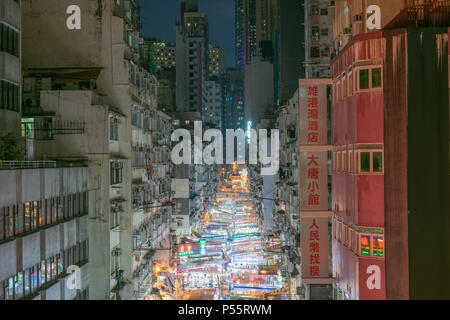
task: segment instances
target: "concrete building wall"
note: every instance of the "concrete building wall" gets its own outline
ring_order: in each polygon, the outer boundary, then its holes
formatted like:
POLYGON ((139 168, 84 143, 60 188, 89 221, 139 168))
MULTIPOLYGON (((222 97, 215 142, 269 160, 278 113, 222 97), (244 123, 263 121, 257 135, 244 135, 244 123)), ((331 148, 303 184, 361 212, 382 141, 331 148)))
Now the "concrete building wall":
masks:
POLYGON ((448 28, 443 28, 414 29, 402 29, 385 31, 383 35, 386 40, 386 51, 391 53, 384 58, 385 70, 393 70, 384 76, 385 83, 386 153, 386 236, 387 294, 389 299, 441 299, 448 296, 448 288, 450 281, 448 274, 449 262, 448 230, 449 194, 448 124, 448 98, 447 91, 448 69, 448 28), (426 165, 429 159, 433 159, 433 167, 426 165), (403 270, 400 276, 398 270, 403 270), (416 68, 419 63, 422 67, 416 68))
MULTIPOLYGON (((23 9, 26 20, 24 35, 24 48, 29 54, 24 57, 26 70, 59 68, 89 70, 101 70, 96 82, 96 92, 104 97, 104 104, 115 107, 124 116, 122 123, 122 135, 118 143, 123 164, 123 180, 120 196, 124 197, 123 210, 127 213, 131 213, 131 166, 130 161, 132 157, 131 144, 131 89, 130 76, 132 53, 134 43, 127 43, 128 39, 124 39, 125 29, 136 29, 136 22, 133 18, 135 14, 131 6, 132 16, 131 22, 117 6, 117 1, 79 1, 82 18, 81 30, 67 30, 66 25, 66 8, 73 3, 69 1, 59 1, 47 0, 38 2, 32 1, 24 1, 23 9), (49 44, 43 47, 41 43, 49 44), (49 22, 42 25, 42 21, 49 22)), ((107 157, 99 154, 97 149, 91 154, 93 175, 104 178, 92 183, 98 187, 90 193, 94 202, 90 204, 93 213, 88 228, 93 240, 90 249, 93 261, 91 277, 90 299, 110 299, 110 291, 115 284, 115 279, 111 277, 110 262, 112 255, 110 251, 109 204, 110 185, 109 180, 109 167, 107 157)), ((124 270, 124 278, 132 279, 132 226, 130 214, 121 214, 120 219, 121 228, 120 243, 122 255, 120 269, 124 270)), ((89 148, 95 149, 100 141, 96 139, 98 133, 103 129, 103 133, 107 133, 108 124, 104 122, 88 133, 90 138, 88 143, 81 142, 78 152, 84 152, 89 148)), ((126 299, 131 296, 131 288, 128 284, 121 292, 122 298, 126 299)), ((102 142, 103 152, 108 152, 108 143, 102 142)), ((76 152, 66 148, 67 153, 72 154, 76 152)), ((93 117, 101 116, 93 112, 93 117)))
POLYGON ((18 52, 17 57, 9 52, 0 52, 0 80, 14 84, 19 89, 18 100, 15 110, 10 106, 4 105, 3 101, 0 101, 0 137, 10 132, 20 135, 20 128, 18 125, 20 121, 21 100, 21 96, 20 92, 21 88, 21 20, 20 0, 19 2, 11 0, 2 0, 0 3, 0 23, 3 26, 13 30, 14 32, 18 32, 18 52))
POLYGON ((245 123, 251 121, 256 124, 264 117, 266 113, 273 111, 273 65, 270 61, 265 60, 261 57, 252 57, 251 64, 246 67, 245 82, 246 97, 250 96, 245 102, 245 123))
MULTIPOLYGON (((9 237, 5 238, 3 233, 0 242, 0 286, 2 299, 4 299, 3 290, 10 290, 5 285, 9 284, 8 279, 22 272, 27 272, 44 261, 54 257, 59 254, 61 259, 65 259, 65 252, 85 243, 87 248, 88 235, 87 230, 87 212, 81 207, 82 213, 72 217, 68 221, 51 225, 45 223, 47 211, 45 205, 47 199, 79 193, 85 193, 89 190, 88 175, 88 168, 84 167, 74 168, 39 169, 19 170, 0 170, 0 179, 4 186, 1 195, 13 193, 14 197, 1 197, 0 202, 0 208, 18 206, 19 213, 23 210, 25 203, 40 201, 40 218, 39 223, 32 230, 25 233, 19 233, 13 238, 9 237), (58 190, 54 189, 47 193, 45 187, 52 184, 59 185, 58 190)), ((51 300, 72 299, 77 295, 77 291, 65 295, 60 295, 60 282, 58 282, 45 290, 31 290, 27 293, 33 296, 40 294, 42 299, 51 300)), ((85 280, 88 274, 88 269, 84 268, 81 275, 85 280)), ((86 289, 89 281, 83 281, 82 290, 86 289)), ((67 263, 57 267, 68 268, 67 263)), ((16 299, 23 296, 16 293, 16 299)), ((60 281, 65 282, 64 276, 60 281)), ((5 211, 1 210, 2 216, 5 211)), ((67 210, 64 214, 68 214, 67 210)))
POLYGON ((305 16, 305 72, 306 78, 326 78, 330 77, 330 67, 333 50, 333 21, 334 9, 329 7, 330 1, 326 0, 316 1, 306 0, 304 4, 305 8, 304 12, 305 16))

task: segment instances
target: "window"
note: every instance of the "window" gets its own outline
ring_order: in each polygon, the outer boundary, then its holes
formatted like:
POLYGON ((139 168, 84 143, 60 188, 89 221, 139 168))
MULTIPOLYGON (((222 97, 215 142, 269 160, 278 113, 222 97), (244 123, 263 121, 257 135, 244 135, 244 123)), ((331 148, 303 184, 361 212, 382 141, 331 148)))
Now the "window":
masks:
POLYGON ((354 172, 354 166, 353 151, 349 151, 349 172, 352 172, 350 173, 354 172))
POLYGON ((355 151, 357 155, 357 162, 359 165, 358 172, 363 173, 383 173, 384 171, 383 164, 384 158, 382 149, 382 145, 374 145, 372 151, 370 144, 365 146, 359 146, 360 151, 355 151), (375 150, 379 148, 381 150, 375 150))
POLYGON ((311 5, 311 15, 319 15, 319 6, 317 5, 311 5))
POLYGON ((1 80, 0 83, 0 109, 3 109, 18 112, 20 111, 19 104, 19 89, 18 85, 14 84, 13 83, 1 80))
POLYGON ((360 155, 360 161, 361 159, 360 166, 360 172, 370 172, 370 152, 361 152, 360 155))
POLYGON ((348 74, 348 82, 349 80, 348 87, 348 94, 350 97, 353 93, 353 73, 350 68, 348 74))
POLYGON ((337 160, 336 164, 337 168, 337 172, 340 172, 341 170, 341 160, 342 160, 341 156, 341 152, 339 150, 337 153, 337 160))
POLYGON ((359 70, 359 89, 369 89, 369 70, 367 69, 362 69, 364 70, 359 70))
POLYGON ((372 88, 381 88, 382 84, 382 75, 381 68, 375 68, 373 69, 372 70, 372 88))
POLYGON ((333 151, 332 154, 332 170, 335 171, 336 171, 336 151, 333 151))
POLYGON ((114 161, 110 163, 110 181, 111 185, 118 184, 122 183, 122 177, 123 163, 122 163, 114 161))
POLYGON ((118 141, 118 121, 119 123, 118 119, 111 117, 109 118, 110 122, 110 140, 113 141, 118 141))
POLYGON ((345 151, 343 151, 342 166, 342 171, 345 172, 347 171, 347 152, 345 151))
POLYGON ((384 240, 383 236, 373 236, 372 239, 373 252, 373 256, 375 256, 382 257, 384 254, 384 240))
POLYGON ((363 256, 369 256, 371 255, 370 240, 370 236, 368 235, 361 235, 360 238, 360 255, 363 256))
POLYGON ((345 75, 345 71, 342 77, 342 94, 343 98, 347 97, 348 92, 347 91, 347 79, 345 75))
POLYGON ((337 87, 337 101, 338 101, 342 100, 341 89, 341 83, 339 79, 338 78, 337 87))
POLYGON ((383 153, 381 152, 373 152, 373 172, 383 172, 383 153))
POLYGON ((313 41, 319 41, 320 39, 320 29, 319 25, 313 25, 311 28, 311 36, 313 41))
POLYGON ((0 51, 6 52, 14 56, 19 57, 19 33, 14 30, 11 28, 5 25, 0 23, 0 51))
POLYGON ((320 58, 320 48, 316 46, 312 46, 314 47, 311 47, 311 58, 320 58))
POLYGON ((369 256, 383 258, 384 256, 384 233, 383 229, 369 228, 360 228, 361 233, 355 231, 357 235, 359 246, 356 251, 358 255, 363 256, 369 256))
POLYGON ((136 108, 132 110, 132 125, 139 128, 141 127, 141 114, 139 109, 136 108))

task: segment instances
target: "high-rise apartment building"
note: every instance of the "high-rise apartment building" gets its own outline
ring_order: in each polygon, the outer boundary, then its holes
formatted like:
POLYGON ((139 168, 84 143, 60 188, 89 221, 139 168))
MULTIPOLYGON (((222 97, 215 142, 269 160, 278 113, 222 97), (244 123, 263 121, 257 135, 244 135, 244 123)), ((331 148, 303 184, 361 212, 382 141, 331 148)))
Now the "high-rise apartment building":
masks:
POLYGON ((212 126, 220 130, 221 126, 222 97, 221 87, 220 83, 217 79, 217 77, 213 77, 208 81, 206 83, 206 95, 204 100, 203 113, 203 120, 210 124, 212 126))
POLYGON ((184 112, 201 112, 203 105, 203 98, 205 94, 205 83, 208 78, 208 66, 209 34, 208 19, 206 15, 197 11, 195 5, 188 1, 184 7, 192 9, 189 11, 182 11, 182 22, 176 26, 176 83, 176 95, 177 111, 184 112))
POLYGON ((89 242, 88 225, 90 184, 87 163, 78 159, 67 161, 42 161, 35 159, 34 138, 29 137, 17 138, 21 131, 20 121, 21 103, 21 34, 22 30, 21 1, 3 0, 0 3, 0 74, 1 88, 0 111, 0 195, 0 300, 17 300, 22 299, 45 300, 60 300, 87 299, 89 295, 89 242), (69 276, 71 269, 75 271, 81 282, 75 283, 69 276))
POLYGON ((156 71, 167 70, 173 69, 176 65, 176 44, 171 42, 166 43, 162 42, 154 42, 148 45, 152 45, 153 62, 156 67, 156 71))
POLYGON ((278 0, 235 0, 235 41, 236 69, 243 71, 246 64, 251 63, 251 57, 256 56, 261 54, 261 41, 274 41, 275 31, 278 27, 278 0))
POLYGON ((220 75, 226 68, 226 55, 225 50, 220 47, 219 46, 210 44, 209 46, 208 53, 208 57, 209 61, 208 65, 209 73, 209 78, 213 76, 220 76, 220 75))
POLYGON ((330 78, 330 65, 333 52, 333 21, 334 7, 330 6, 330 1, 326 0, 317 1, 311 0, 305 0, 305 7, 305 74, 306 78, 330 78))
POLYGON ((16 125, 20 118, 21 104, 21 99, 20 95, 21 87, 21 61, 20 57, 21 47, 21 16, 20 1, 8 0, 0 2, 1 7, 0 24, 0 33, 1 37, 0 48, 0 59, 2 66, 0 73, 0 127, 7 132, 13 132, 19 135, 19 127, 16 125))
POLYGON ((282 105, 290 99, 298 87, 298 79, 306 77, 305 68, 305 0, 293 0, 291 1, 279 1, 279 23, 277 45, 275 48, 275 55, 277 58, 275 61, 274 71, 277 82, 275 85, 275 105, 278 106, 282 105))
POLYGON ((220 79, 222 90, 222 117, 221 121, 222 125, 222 130, 225 138, 226 129, 236 129, 240 128, 246 131, 247 127, 245 122, 244 91, 244 83, 243 72, 236 69, 232 69, 228 68, 222 75, 220 79))
POLYGON ((158 83, 156 77, 148 72, 148 65, 142 64, 146 59, 140 56, 144 40, 139 36, 137 10, 134 1, 113 1, 95 2, 84 0, 79 2, 82 17, 80 30, 73 30, 66 27, 68 1, 45 0, 39 2, 23 1, 23 47, 25 67, 24 114, 24 127, 31 127, 34 135, 40 135, 42 148, 41 156, 59 159, 79 159, 89 162, 89 197, 92 201, 88 219, 89 253, 89 298, 94 299, 141 299, 151 292, 151 280, 154 258, 153 249, 165 245, 168 234, 169 208, 165 205, 171 198, 167 145, 170 120, 158 113, 158 83), (48 138, 56 140, 56 148, 47 142, 48 138), (43 18, 48 24, 41 24, 43 18))

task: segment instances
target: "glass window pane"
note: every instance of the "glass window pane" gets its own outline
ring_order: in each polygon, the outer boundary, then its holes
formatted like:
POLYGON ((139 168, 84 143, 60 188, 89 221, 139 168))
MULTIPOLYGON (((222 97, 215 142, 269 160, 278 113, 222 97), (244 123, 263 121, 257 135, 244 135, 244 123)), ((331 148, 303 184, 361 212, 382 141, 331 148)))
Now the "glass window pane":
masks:
POLYGON ((24 218, 23 211, 17 208, 16 206, 16 212, 15 223, 16 221, 15 233, 16 235, 19 234, 23 233, 24 223, 24 218))
POLYGON ((382 81, 381 76, 381 68, 374 68, 376 69, 372 69, 372 88, 380 88, 381 86, 382 81))
POLYGON ((373 256, 375 256, 382 257, 384 254, 384 241, 383 236, 373 236, 373 256))
POLYGON ((41 286, 46 283, 47 279, 46 274, 46 262, 44 259, 41 263, 41 267, 39 271, 39 278, 38 285, 41 286))
POLYGON ((33 292, 37 290, 39 281, 39 265, 38 265, 34 267, 33 268, 33 269, 31 277, 31 292, 33 292))
POLYGON ((14 216, 15 208, 17 207, 8 207, 7 209, 6 207, 5 218, 5 238, 9 238, 14 236, 14 216))
POLYGON ((20 272, 14 277, 15 293, 15 299, 17 299, 23 297, 23 290, 24 281, 23 274, 24 273, 20 272))
POLYGON ((373 172, 382 172, 383 170, 383 166, 382 162, 383 154, 382 152, 373 152, 373 172))
POLYGON ((25 277, 24 278, 25 295, 29 295, 31 292, 31 288, 30 273, 30 269, 29 269, 24 272, 25 277))
POLYGON ((58 273, 59 274, 63 273, 65 269, 64 266, 63 260, 61 256, 60 255, 60 254, 57 255, 58 271, 57 269, 58 273))
POLYGON ((360 70, 359 73, 359 84, 360 89, 369 89, 369 70, 367 69, 363 70, 360 70))
POLYGON ((13 300, 14 298, 14 281, 13 277, 10 277, 7 282, 7 287, 5 289, 5 299, 8 300, 13 300))
POLYGON ((55 279, 57 275, 57 266, 56 259, 54 258, 52 258, 51 263, 51 267, 52 279, 55 279))
POLYGON ((370 172, 370 152, 360 152, 361 166, 361 172, 370 172))
POLYGON ((361 255, 364 256, 369 256, 370 254, 370 236, 366 235, 361 235, 360 237, 360 241, 361 255))

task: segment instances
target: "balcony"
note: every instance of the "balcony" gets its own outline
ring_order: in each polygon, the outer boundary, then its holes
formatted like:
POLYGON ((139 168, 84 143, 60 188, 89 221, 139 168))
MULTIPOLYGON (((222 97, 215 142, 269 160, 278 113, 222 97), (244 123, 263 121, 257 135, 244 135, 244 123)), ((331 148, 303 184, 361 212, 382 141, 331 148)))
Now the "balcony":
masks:
POLYGON ((38 140, 53 140, 55 135, 74 134, 85 134, 85 129, 86 123, 82 121, 70 120, 55 120, 51 118, 46 118, 38 120, 22 122, 22 132, 23 136, 33 139, 38 140))
POLYGON ((450 0, 445 0, 422 4, 414 5, 404 8, 384 29, 406 28, 437 27, 446 27, 450 26, 450 0))

